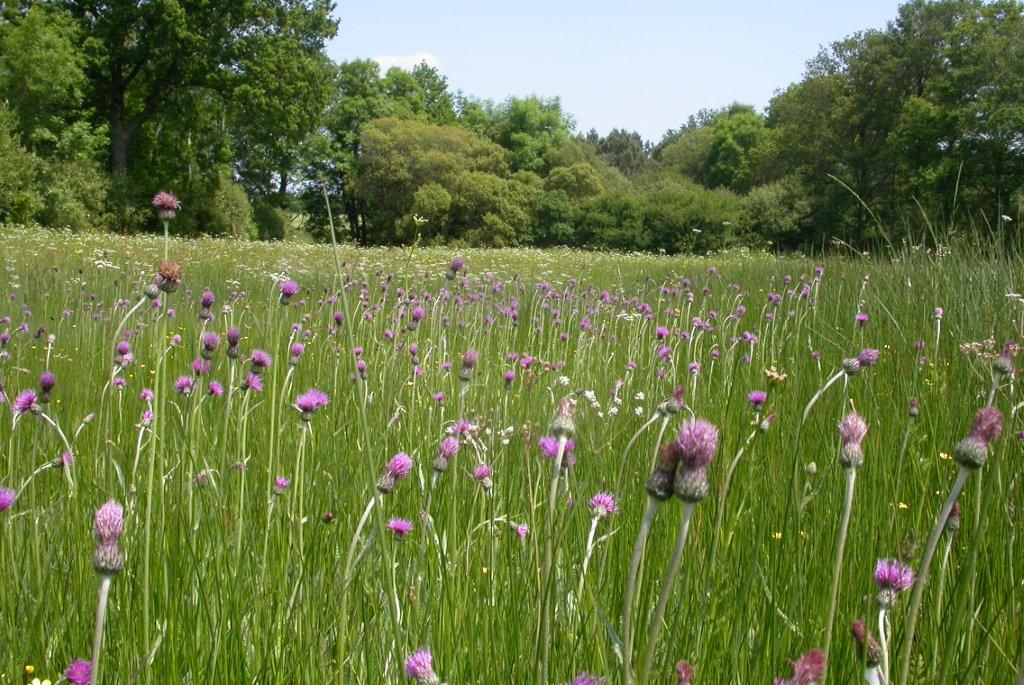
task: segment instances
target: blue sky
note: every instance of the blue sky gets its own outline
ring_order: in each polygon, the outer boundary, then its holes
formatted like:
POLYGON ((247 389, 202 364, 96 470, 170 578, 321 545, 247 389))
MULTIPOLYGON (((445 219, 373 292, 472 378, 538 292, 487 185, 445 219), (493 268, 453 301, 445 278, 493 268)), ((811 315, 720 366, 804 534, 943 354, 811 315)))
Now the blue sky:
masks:
POLYGON ((899 2, 887 0, 837 1, 826 0, 772 1, 736 0, 729 2, 578 0, 480 0, 338 0, 339 34, 327 50, 333 59, 376 58, 384 63, 410 66, 424 57, 448 77, 451 89, 499 101, 510 95, 561 96, 564 108, 575 116, 578 130, 586 131, 593 127, 603 134, 615 126, 636 130, 653 141, 703 107, 717 107, 738 99, 764 108, 776 90, 800 79, 805 63, 822 45, 864 28, 880 28, 896 15, 899 2))

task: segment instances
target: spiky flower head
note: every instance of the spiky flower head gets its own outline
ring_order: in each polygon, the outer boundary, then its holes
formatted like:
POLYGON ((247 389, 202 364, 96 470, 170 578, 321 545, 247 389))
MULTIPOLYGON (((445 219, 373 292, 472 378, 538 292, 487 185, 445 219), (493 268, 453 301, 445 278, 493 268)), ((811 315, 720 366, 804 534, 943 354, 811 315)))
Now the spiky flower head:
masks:
POLYGON ((878 559, 874 574, 875 583, 879 586, 878 603, 881 608, 888 610, 894 606, 898 594, 912 586, 914 582, 914 571, 896 560, 888 559, 878 559))
POLYGON ((226 333, 226 337, 229 347, 236 347, 240 344, 241 336, 241 330, 237 327, 230 327, 226 333))
POLYGON ((975 415, 972 431, 972 435, 981 439, 987 444, 1001 436, 1004 424, 1003 416, 999 410, 992 407, 985 407, 978 410, 975 415))
POLYGON ((208 309, 212 307, 215 302, 215 295, 209 288, 205 288, 203 292, 200 297, 200 305, 202 309, 208 309))
POLYGON ((1003 350, 999 357, 993 362, 993 374, 998 378, 1010 375, 1014 373, 1014 359, 1020 349, 1014 342, 1008 341, 1004 346, 1003 350))
POLYGON ((180 201, 172 194, 164 191, 160 191, 152 198, 152 205, 157 211, 159 218, 166 221, 173 219, 178 211, 180 211, 180 201))
POLYGON ((598 492, 589 500, 588 505, 593 512, 595 517, 602 519, 618 513, 618 504, 615 498, 611 493, 605 492, 598 492))
POLYGON ((291 479, 285 476, 276 476, 274 483, 274 492, 278 495, 283 495, 291 485, 291 479))
POLYGON ((37 393, 33 389, 29 389, 22 392, 16 397, 11 406, 15 415, 22 415, 30 412, 37 414, 43 411, 39 405, 37 393))
POLYGON ((683 399, 684 390, 683 386, 676 386, 673 395, 658 405, 656 409, 657 414, 663 418, 673 415, 681 411, 685 406, 683 399))
POLYGON ((762 390, 753 390, 748 395, 748 402, 755 411, 759 411, 762 407, 767 399, 767 393, 762 390))
POLYGON ((717 428, 708 421, 701 419, 692 419, 684 422, 677 436, 676 442, 678 446, 682 466, 687 469, 695 469, 707 467, 713 459, 718 447, 719 436, 717 428))
POLYGON ((857 360, 861 369, 869 367, 876 364, 880 354, 879 350, 871 348, 865 348, 858 353, 857 360))
POLYGON ((43 394, 48 394, 56 386, 56 379, 54 374, 50 371, 45 371, 40 376, 39 383, 40 388, 43 394))
POLYGON ((91 662, 79 659, 71 663, 64 672, 64 676, 71 685, 90 685, 92 678, 92 666, 91 662))
POLYGON ((825 655, 821 650, 815 649, 800 657, 793 665, 793 676, 789 679, 775 679, 775 685, 815 685, 820 682, 824 676, 826 665, 825 655))
POLYGON ((710 485, 706 466, 693 468, 682 466, 676 471, 673 483, 674 494, 687 503, 696 503, 706 498, 710 491, 710 485))
POLYGON ((677 685, 691 685, 694 677, 694 670, 692 666, 688 661, 682 660, 677 663, 675 667, 675 672, 677 680, 677 685))
POLYGON ((452 436, 447 436, 440 443, 438 449, 438 455, 432 465, 434 470, 440 473, 446 471, 450 460, 458 453, 460 446, 459 440, 452 436))
POLYGON ((864 459, 862 444, 868 430, 866 422, 855 412, 851 412, 842 418, 838 424, 838 428, 842 441, 842 447, 840 453, 840 464, 845 468, 858 468, 863 465, 864 459))
POLYGON ((862 659, 869 668, 877 667, 882 659, 882 651, 878 641, 867 631, 864 620, 853 621, 851 628, 851 632, 855 641, 859 660, 862 659))
POLYGON ((479 483, 485 491, 490 491, 493 486, 493 482, 492 478, 493 472, 493 467, 488 464, 479 464, 474 469, 472 476, 473 480, 479 483))
POLYGON ((12 489, 0 487, 0 513, 12 508, 17 499, 17 492, 12 489))
POLYGON ((861 371, 861 366, 858 358, 849 358, 843 360, 842 365, 843 370, 847 376, 852 376, 857 374, 861 371))
POLYGON ((386 525, 389 530, 394 534, 396 538, 401 539, 413 531, 414 527, 412 523, 406 519, 394 518, 388 521, 386 525))
POLYGON ((95 512, 93 530, 99 544, 117 544, 122 536, 124 528, 123 507, 111 498, 95 512))
POLYGON ((221 340, 220 335, 212 331, 208 331, 203 334, 201 341, 201 356, 207 360, 212 359, 215 351, 219 345, 221 340))
POLYGON ((431 651, 422 649, 415 652, 407 658, 404 665, 407 677, 423 685, 437 685, 440 681, 433 668, 431 651))
POLYGON ((400 452, 391 458, 387 463, 377 485, 378 490, 384 495, 393 491, 397 481, 408 476, 411 472, 413 468, 413 460, 405 452, 400 452))
POLYGON ((176 291, 181 284, 182 272, 182 268, 178 263, 171 261, 163 261, 158 264, 156 277, 154 283, 159 291, 167 293, 172 293, 176 291))
POLYGON ((314 388, 312 388, 297 397, 295 405, 300 414, 301 420, 309 422, 316 411, 328 405, 330 401, 329 397, 323 392, 314 388))
POLYGON ((582 672, 570 681, 569 685, 605 685, 607 679, 591 675, 586 672, 582 672))
POLYGON ((251 358, 251 368, 252 372, 258 375, 263 373, 272 363, 272 358, 270 354, 260 348, 253 351, 251 358))
POLYGON ((560 402, 551 426, 551 431, 556 438, 571 438, 575 433, 576 428, 574 421, 576 409, 576 404, 571 395, 566 395, 560 402))

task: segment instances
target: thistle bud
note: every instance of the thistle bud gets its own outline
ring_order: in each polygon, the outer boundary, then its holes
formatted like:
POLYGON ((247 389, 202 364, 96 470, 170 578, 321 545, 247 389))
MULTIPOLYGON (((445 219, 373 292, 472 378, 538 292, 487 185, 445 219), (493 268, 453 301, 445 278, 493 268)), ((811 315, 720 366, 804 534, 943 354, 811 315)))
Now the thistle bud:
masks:
POLYGON ((710 486, 706 467, 689 468, 684 466, 676 472, 673 485, 675 494, 683 501, 691 503, 699 502, 709 494, 710 486))
POLYGON ((912 397, 909 401, 909 407, 908 411, 910 419, 914 419, 918 418, 920 410, 919 401, 916 397, 912 397))
POLYGON ((566 396, 561 400, 554 419, 551 426, 551 431, 555 438, 567 438, 572 437, 575 433, 575 428, 574 417, 576 409, 575 403, 571 396, 566 396))
POLYGON ((843 370, 847 376, 852 376, 858 374, 861 369, 861 362, 856 358, 850 358, 844 360, 842 363, 843 370))
POLYGON ((651 498, 661 501, 666 501, 671 498, 673 491, 674 472, 659 467, 654 470, 646 481, 645 488, 651 498))
POLYGON ((759 429, 761 433, 766 433, 771 427, 777 418, 776 412, 772 412, 761 421, 759 425, 759 429))
POLYGON ((957 461, 962 466, 969 469, 977 469, 983 467, 987 461, 988 455, 987 443, 981 438, 972 434, 958 443, 954 450, 954 456, 957 461))
POLYGON ((123 569, 124 563, 124 557, 115 542, 110 544, 100 544, 96 549, 93 556, 93 564, 96 571, 103 575, 114 575, 118 573, 123 569))
POLYGON ((882 659, 882 651, 878 642, 867 632, 864 620, 858 620, 853 623, 851 627, 851 634, 853 635, 857 649, 858 657, 864 661, 869 668, 877 667, 880 663, 882 659))

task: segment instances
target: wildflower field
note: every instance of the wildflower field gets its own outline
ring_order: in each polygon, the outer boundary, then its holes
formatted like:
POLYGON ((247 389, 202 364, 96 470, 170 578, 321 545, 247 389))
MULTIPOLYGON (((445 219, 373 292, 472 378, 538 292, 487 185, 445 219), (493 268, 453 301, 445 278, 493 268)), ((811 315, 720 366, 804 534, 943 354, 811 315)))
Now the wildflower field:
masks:
POLYGON ((0 682, 22 682, 28 665, 36 676, 85 683, 704 683, 1013 683, 1024 651, 1024 546, 1021 541, 1022 399, 1013 364, 1024 325, 1020 262, 972 253, 908 251, 891 260, 854 255, 816 261, 740 253, 704 258, 549 251, 338 248, 323 246, 71 235, 6 228, 0 271, 0 682))

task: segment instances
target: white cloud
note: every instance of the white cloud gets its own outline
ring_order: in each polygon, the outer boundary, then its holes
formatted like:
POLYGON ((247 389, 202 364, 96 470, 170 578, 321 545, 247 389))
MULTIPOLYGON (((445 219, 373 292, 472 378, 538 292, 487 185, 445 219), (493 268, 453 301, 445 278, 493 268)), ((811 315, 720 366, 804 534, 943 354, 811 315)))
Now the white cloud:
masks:
POLYGON ((425 52, 421 51, 406 55, 392 55, 378 56, 373 58, 380 66, 382 72, 386 72, 390 67, 398 67, 405 70, 411 70, 421 62, 425 62, 430 66, 437 68, 441 68, 441 62, 436 56, 429 52, 425 52))

